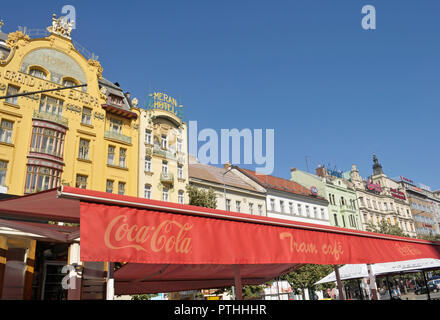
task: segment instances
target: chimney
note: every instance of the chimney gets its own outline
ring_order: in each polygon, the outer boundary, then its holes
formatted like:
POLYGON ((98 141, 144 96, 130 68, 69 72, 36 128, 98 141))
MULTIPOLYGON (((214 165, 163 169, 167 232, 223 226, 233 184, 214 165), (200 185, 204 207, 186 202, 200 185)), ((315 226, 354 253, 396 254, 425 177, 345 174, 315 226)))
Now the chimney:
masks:
POLYGON ((316 175, 321 177, 325 177, 327 175, 327 171, 326 170, 323 166, 318 166, 320 167, 316 168, 316 175))
POLYGON ((291 168, 291 172, 296 171, 296 169, 297 168, 293 167, 291 168))
POLYGON ((230 168, 231 164, 229 161, 224 164, 224 169, 227 170, 230 168))

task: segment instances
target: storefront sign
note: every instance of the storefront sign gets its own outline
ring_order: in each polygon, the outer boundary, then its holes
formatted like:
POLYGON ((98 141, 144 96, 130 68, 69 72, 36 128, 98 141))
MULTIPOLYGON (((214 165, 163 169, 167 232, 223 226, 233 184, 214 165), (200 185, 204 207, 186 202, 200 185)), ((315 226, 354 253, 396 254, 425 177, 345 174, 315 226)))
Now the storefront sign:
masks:
POLYGON ((402 200, 406 200, 406 197, 404 193, 398 190, 391 188, 390 187, 391 195, 394 197, 402 200))
POLYGON ((366 189, 369 191, 374 191, 372 192, 380 193, 382 192, 382 188, 380 184, 375 184, 371 182, 371 184, 368 180, 366 184, 366 189))
POLYGON ((413 181, 402 176, 400 178, 402 179, 400 180, 413 184, 415 183, 413 181))
POLYGON ((148 108, 153 109, 158 109, 170 112, 174 114, 180 118, 181 120, 183 117, 183 107, 182 105, 178 105, 177 100, 172 97, 164 93, 160 92, 155 92, 149 95, 148 108))
POLYGON ((314 186, 312 186, 310 190, 313 195, 318 195, 318 189, 314 186))

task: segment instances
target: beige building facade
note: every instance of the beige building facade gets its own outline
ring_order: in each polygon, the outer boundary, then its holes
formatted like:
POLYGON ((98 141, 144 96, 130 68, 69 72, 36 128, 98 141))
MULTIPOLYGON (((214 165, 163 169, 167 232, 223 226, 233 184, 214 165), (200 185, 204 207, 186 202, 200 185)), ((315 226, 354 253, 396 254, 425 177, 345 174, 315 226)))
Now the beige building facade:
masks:
POLYGON ((350 179, 356 188, 356 192, 360 214, 364 229, 368 231, 368 223, 374 226, 378 226, 383 219, 393 225, 397 225, 403 232, 411 237, 417 237, 414 221, 406 192, 402 189, 398 183, 388 177, 383 172, 382 167, 374 155, 373 174, 367 179, 363 179, 360 175, 355 165, 353 165, 350 174, 350 179))

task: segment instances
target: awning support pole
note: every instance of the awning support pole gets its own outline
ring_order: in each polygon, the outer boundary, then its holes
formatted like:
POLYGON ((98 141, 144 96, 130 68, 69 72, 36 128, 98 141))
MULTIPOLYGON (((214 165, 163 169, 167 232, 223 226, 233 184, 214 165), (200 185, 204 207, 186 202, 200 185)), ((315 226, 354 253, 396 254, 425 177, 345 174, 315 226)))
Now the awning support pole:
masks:
POLYGON ((360 282, 361 283, 360 279, 357 279, 358 289, 359 289, 360 299, 363 300, 364 300, 363 294, 361 286, 360 282))
POLYGON ((344 292, 341 280, 340 278, 339 269, 338 265, 334 265, 334 269, 336 277, 337 283, 339 294, 339 300, 345 300, 344 296, 344 292))
POLYGON ((389 276, 387 274, 386 279, 386 280, 389 292, 390 298, 391 301, 392 299, 392 295, 391 284, 389 280, 389 276))
POLYGON ((106 300, 114 300, 114 263, 112 262, 107 262, 107 285, 106 296, 106 300))
POLYGON ((375 276, 374 275, 371 268, 371 264, 367 264, 367 268, 369 277, 369 283, 372 299, 373 300, 378 300, 377 293, 375 276))
POLYGON ((429 290, 429 288, 426 277, 424 270, 422 270, 422 272, 426 288, 427 288, 427 292, 428 300, 431 300, 429 290))
POLYGON ((242 289, 241 274, 240 265, 234 265, 234 278, 236 294, 236 300, 242 300, 242 289))

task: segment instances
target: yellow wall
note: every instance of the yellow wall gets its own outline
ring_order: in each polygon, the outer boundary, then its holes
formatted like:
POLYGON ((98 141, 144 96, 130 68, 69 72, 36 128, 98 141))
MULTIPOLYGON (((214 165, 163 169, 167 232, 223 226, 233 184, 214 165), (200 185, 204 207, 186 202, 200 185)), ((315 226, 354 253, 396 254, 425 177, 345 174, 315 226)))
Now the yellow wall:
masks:
MULTIPOLYGON (((102 105, 106 103, 107 97, 99 88, 98 79, 102 77, 102 69, 98 61, 85 59, 74 47, 70 39, 54 34, 42 39, 30 39, 19 32, 10 33, 7 43, 11 49, 10 55, 4 60, 0 60, 0 96, 6 95, 8 85, 14 85, 20 87, 20 93, 24 91, 35 91, 59 87, 61 84, 27 75, 28 69, 23 69, 23 62, 30 53, 36 54, 37 50, 46 49, 39 57, 46 63, 54 66, 54 70, 65 70, 84 75, 83 81, 87 82, 87 89, 83 92, 81 88, 45 93, 45 95, 63 100, 63 108, 62 115, 68 122, 68 128, 65 137, 61 182, 75 187, 77 173, 87 176, 87 189, 102 191, 106 191, 106 180, 110 179, 115 181, 113 193, 117 193, 118 182, 125 182, 125 195, 138 196, 138 149, 139 138, 138 133, 139 119, 131 119, 112 114, 103 109, 102 105), (112 116, 123 121, 122 134, 131 138, 131 143, 105 138, 104 134, 109 127, 109 120, 112 116), (127 148, 126 169, 107 165, 107 156, 108 144, 116 147, 115 158, 119 159, 119 148, 127 148), (79 142, 81 138, 90 140, 89 161, 78 160, 79 142), (82 118, 81 111, 84 106, 92 109, 91 125, 82 124, 82 118), (66 57, 60 60, 57 55, 66 57)), ((0 99, 0 118, 9 120, 14 122, 11 143, 0 142, 0 160, 8 161, 5 185, 9 194, 23 195, 25 190, 26 170, 31 143, 34 111, 39 109, 40 94, 36 94, 33 99, 29 97, 19 97, 16 105, 10 104, 0 99)), ((134 108, 130 111, 139 114, 139 110, 134 108)), ((41 154, 44 160, 45 155, 41 154)))

